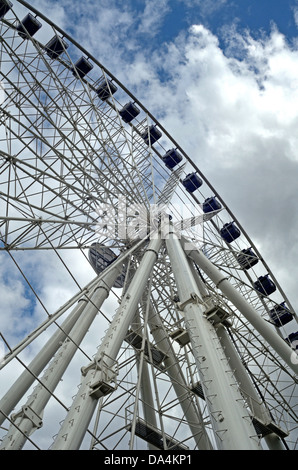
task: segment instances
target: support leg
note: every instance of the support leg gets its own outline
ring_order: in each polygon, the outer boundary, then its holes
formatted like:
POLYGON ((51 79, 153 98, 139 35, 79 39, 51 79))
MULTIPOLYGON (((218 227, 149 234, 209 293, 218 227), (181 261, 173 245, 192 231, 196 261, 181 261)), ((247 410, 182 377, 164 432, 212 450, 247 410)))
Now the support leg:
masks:
MULTIPOLYGON (((253 417, 257 418, 262 423, 266 425, 272 422, 272 420, 269 413, 257 392, 245 368, 230 339, 224 326, 220 325, 217 328, 219 338, 231 367, 234 371, 235 376, 241 387, 241 390, 245 397, 250 408, 253 417)), ((270 437, 265 435, 265 440, 270 450, 285 450, 284 446, 281 440, 277 435, 271 434, 270 437)))
POLYGON ((193 437, 199 449, 204 450, 212 450, 212 445, 205 429, 200 411, 194 404, 189 395, 188 389, 188 385, 185 380, 184 376, 170 341, 159 316, 155 310, 153 305, 151 303, 149 313, 149 324, 151 332, 159 349, 165 354, 164 362, 167 373, 172 381, 173 387, 178 398, 185 417, 193 434, 193 437))
POLYGON ((178 292, 184 313, 187 327, 191 340, 193 352, 200 377, 218 447, 223 450, 254 450, 259 449, 259 443, 257 437, 234 376, 223 351, 213 326, 204 316, 201 295, 196 283, 186 256, 177 237, 174 233, 170 233, 167 242, 167 248, 178 289, 178 292))
MULTIPOLYGON (((152 383, 150 379, 150 375, 148 365, 146 360, 144 356, 144 352, 140 353, 142 354, 138 354, 137 361, 138 375, 140 382, 140 391, 142 399, 142 405, 145 422, 154 427, 152 428, 157 428, 156 412, 154 400, 152 390, 152 383)), ((146 307, 145 318, 145 323, 143 327, 142 327, 138 312, 136 315, 135 323, 132 325, 134 330, 138 331, 143 328, 145 333, 147 325, 148 319, 148 312, 146 307)), ((136 418, 136 414, 135 411, 138 412, 139 402, 137 395, 136 400, 134 414, 134 418, 136 418)), ((155 446, 149 442, 148 447, 149 450, 158 450, 155 446)), ((148 293, 143 300, 148 302, 148 293)), ((133 437, 130 443, 131 448, 133 448, 133 437)))
POLYGON ((130 285, 127 290, 121 304, 114 317, 93 362, 83 370, 83 377, 81 385, 77 394, 56 438, 52 447, 53 450, 74 450, 79 448, 81 444, 96 407, 97 401, 100 396, 100 388, 103 383, 108 384, 116 380, 115 361, 122 343, 127 333, 128 328, 135 314, 138 303, 142 296, 153 266, 157 258, 159 250, 161 246, 161 240, 159 237, 155 240, 151 241, 133 278, 130 285))
POLYGON ((255 310, 231 284, 224 274, 219 271, 208 259, 202 252, 196 249, 196 247, 185 239, 182 239, 182 244, 185 248, 187 254, 207 275, 214 283, 226 296, 233 304, 261 335, 276 352, 285 362, 294 373, 298 375, 298 364, 291 360, 293 351, 290 347, 276 332, 255 310))
POLYGON ((0 447, 0 450, 20 450, 26 442, 26 436, 29 436, 42 425, 42 416, 44 408, 62 377, 77 349, 77 347, 83 339, 104 301, 109 296, 109 291, 120 272, 118 268, 116 268, 107 274, 104 280, 100 281, 89 301, 86 297, 83 302, 84 308, 81 313, 80 319, 76 322, 69 335, 60 348, 57 354, 50 363, 41 380, 25 404, 20 411, 12 416, 13 422, 10 427, 8 433, 5 437, 0 447))
POLYGON ((27 369, 22 373, 3 397, 0 401, 0 425, 4 422, 6 418, 11 412, 22 398, 33 383, 34 383, 35 379, 49 362, 59 348, 61 344, 65 339, 78 319, 81 315, 85 307, 85 301, 80 301, 70 314, 67 319, 63 322, 61 326, 47 342, 29 365, 27 369))

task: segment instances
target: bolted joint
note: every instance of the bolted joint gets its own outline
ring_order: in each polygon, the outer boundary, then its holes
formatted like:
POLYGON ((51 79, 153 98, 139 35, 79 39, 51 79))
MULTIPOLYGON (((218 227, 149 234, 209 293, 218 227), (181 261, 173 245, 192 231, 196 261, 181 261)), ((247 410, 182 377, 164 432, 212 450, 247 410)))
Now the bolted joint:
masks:
POLYGON ((19 418, 25 418, 29 419, 32 423, 34 428, 38 429, 42 427, 43 424, 42 419, 30 406, 24 405, 19 412, 15 413, 11 416, 11 420, 14 422, 19 418))
POLYGON ((185 307, 189 304, 204 304, 204 303, 196 293, 192 292, 189 299, 183 302, 177 302, 176 305, 178 309, 179 310, 184 311, 185 307))
POLYGON ((231 313, 224 309, 219 305, 214 304, 209 308, 206 310, 204 316, 214 325, 222 324, 229 327, 232 326, 231 317, 231 313))
POLYGON ((118 365, 117 361, 104 354, 99 358, 95 358, 88 366, 81 368, 82 375, 85 376, 91 372, 92 374, 92 378, 89 384, 90 389, 89 391, 89 395, 97 399, 110 393, 117 389, 116 379, 118 374, 118 365))

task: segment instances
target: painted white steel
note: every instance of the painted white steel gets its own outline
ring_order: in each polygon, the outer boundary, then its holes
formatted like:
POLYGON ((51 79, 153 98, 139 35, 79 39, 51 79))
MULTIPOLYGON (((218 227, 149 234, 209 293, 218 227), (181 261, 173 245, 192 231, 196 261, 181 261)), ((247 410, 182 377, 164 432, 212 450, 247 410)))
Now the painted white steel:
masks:
POLYGON ((36 429, 42 425, 42 416, 44 408, 62 377, 85 335, 89 329, 103 303, 108 296, 110 290, 120 273, 120 269, 116 267, 108 273, 95 289, 89 301, 85 300, 78 311, 80 312, 80 317, 75 324, 69 334, 69 337, 65 339, 55 356, 45 371, 41 380, 35 388, 20 411, 13 416, 13 422, 0 447, 1 450, 20 450, 26 442, 26 436, 30 436, 36 429), (32 415, 36 418, 32 420, 32 415))
POLYGON ((242 362, 231 341, 224 326, 220 325, 217 328, 218 336, 224 350, 227 358, 238 382, 240 386, 242 392, 247 398, 248 405, 251 409, 252 415, 258 418, 265 424, 270 423, 271 419, 268 410, 264 406, 260 397, 257 393, 255 387, 254 387, 248 374, 244 367, 242 362))
POLYGON ((111 382, 117 377, 113 373, 116 358, 122 343, 123 342, 136 311, 138 303, 144 292, 147 282, 161 246, 161 239, 158 237, 151 241, 133 278, 113 319, 95 356, 94 363, 86 368, 82 378, 82 382, 78 392, 55 440, 51 448, 53 450, 74 450, 80 447, 97 404, 97 397, 92 394, 92 386, 104 379, 107 382, 111 382))
POLYGON ((159 349, 165 354, 164 364, 167 372, 170 378, 184 415, 192 432, 193 437, 197 445, 199 450, 212 450, 212 445, 204 425, 202 416, 200 410, 194 406, 193 402, 189 398, 189 387, 186 382, 185 377, 182 371, 177 357, 173 349, 171 342, 162 322, 160 317, 156 312, 152 304, 149 310, 149 315, 148 324, 149 322, 151 332, 159 349))
POLYGON ((185 317, 186 327, 189 333, 193 352, 201 381, 218 449, 223 450, 256 450, 260 448, 258 439, 237 383, 218 338, 215 328, 204 316, 204 309, 200 292, 192 273, 190 265, 186 255, 176 234, 170 233, 166 244, 178 290, 178 293, 185 317))
POLYGON ((0 425, 5 421, 6 417, 5 415, 9 415, 14 408, 24 395, 33 383, 35 379, 49 362, 67 336, 82 313, 86 305, 86 301, 83 301, 78 303, 73 310, 62 324, 61 329, 57 329, 54 334, 28 366, 22 373, 10 388, 0 401, 0 425), (2 410, 4 414, 1 413, 2 410))
POLYGON ((294 372, 296 374, 298 374, 298 363, 292 360, 293 351, 287 343, 282 339, 271 325, 263 319, 249 303, 245 299, 231 284, 225 275, 216 268, 201 251, 197 250, 193 244, 182 238, 182 242, 188 255, 207 275, 214 283, 227 297, 232 303, 261 335, 276 352, 294 372))
MULTIPOLYGON (((241 390, 247 398, 248 404, 251 410, 253 416, 257 418, 266 425, 272 422, 272 419, 267 409, 261 399, 252 383, 250 378, 245 368, 230 339, 224 326, 219 325, 217 329, 219 338, 231 366, 234 371, 236 379, 240 385, 241 390)), ((277 435, 271 434, 264 437, 268 447, 271 450, 286 450, 280 438, 277 435)))

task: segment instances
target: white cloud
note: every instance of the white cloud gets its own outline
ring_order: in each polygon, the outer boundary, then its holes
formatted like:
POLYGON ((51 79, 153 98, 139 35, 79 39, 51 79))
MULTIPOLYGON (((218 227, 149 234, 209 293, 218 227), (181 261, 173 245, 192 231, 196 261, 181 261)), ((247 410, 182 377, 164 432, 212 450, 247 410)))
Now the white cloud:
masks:
POLYGON ((189 7, 191 7, 198 6, 200 10, 202 15, 205 16, 211 15, 213 13, 217 10, 218 10, 222 7, 227 4, 227 0, 179 0, 184 3, 189 7))
POLYGON ((169 12, 170 8, 168 0, 145 0, 145 7, 142 15, 140 19, 140 23, 138 28, 138 32, 142 34, 146 34, 150 36, 154 36, 161 26, 163 20, 165 15, 169 12))
POLYGON ((0 324, 0 330, 5 331, 8 339, 17 336, 23 336, 25 331, 29 332, 33 324, 32 320, 28 314, 27 308, 29 307, 30 303, 25 291, 25 287, 21 280, 12 276, 8 279, 4 277, 4 271, 1 272, 0 296, 2 300, 1 303, 2 312, 0 324), (13 313, 18 312, 17 316, 13 313))
MULTIPOLYGON (((64 27, 71 28, 71 33, 135 94, 163 124, 196 162, 231 207, 245 227, 249 223, 248 231, 261 240, 263 236, 262 224, 259 223, 265 210, 280 231, 275 243, 282 245, 284 224, 280 223, 284 214, 277 207, 286 207, 295 194, 295 186, 289 186, 286 192, 281 189, 285 183, 284 175, 295 175, 297 158, 297 113, 295 105, 297 101, 298 87, 296 76, 298 53, 296 49, 288 45, 285 38, 274 25, 270 35, 255 40, 248 31, 240 33, 235 25, 222 31, 226 51, 221 50, 218 38, 202 25, 193 25, 188 32, 182 30, 176 39, 153 50, 148 41, 145 48, 140 36, 142 24, 144 32, 150 32, 150 18, 155 20, 155 24, 159 27, 169 8, 168 2, 162 2, 160 9, 156 9, 156 4, 147 2, 142 10, 136 11, 129 2, 124 5, 114 1, 101 1, 100 8, 94 9, 94 2, 86 2, 83 10, 79 3, 66 0, 51 10, 50 17, 64 27), (257 191, 267 195, 268 203, 259 209, 258 215, 250 208, 254 207, 253 196, 257 191), (274 177, 278 191, 272 191, 272 177, 274 177), (73 17, 79 17, 79 11, 82 15, 73 27, 73 17), (244 177, 245 173, 250 175, 249 182, 244 177)), ((37 8, 49 10, 49 5, 38 4, 37 8)), ((213 6, 220 7, 223 2, 218 2, 213 6)))
POLYGON ((296 6, 295 6, 292 8, 294 20, 297 27, 298 27, 298 7, 296 6))
MULTIPOLYGON (((298 177, 297 132, 298 116, 296 104, 298 99, 298 83, 296 77, 298 61, 298 52, 288 45, 283 35, 274 28, 269 36, 256 41, 248 33, 229 36, 229 50, 238 49, 238 59, 220 50, 218 39, 202 25, 194 25, 187 35, 181 35, 172 43, 160 48, 158 53, 151 55, 150 67, 140 54, 130 66, 135 70, 141 69, 138 84, 138 95, 155 115, 162 117, 162 123, 195 161, 224 199, 255 241, 263 247, 274 267, 278 268, 280 256, 283 256, 284 266, 291 266, 291 258, 297 256, 297 229, 295 204, 297 189, 295 182, 298 177), (167 81, 160 80, 156 70, 167 75, 167 81), (264 225, 266 219, 266 231, 264 225)), ((297 268, 295 263, 290 269, 293 276, 284 288, 297 307, 296 295, 292 279, 297 276, 297 268)))

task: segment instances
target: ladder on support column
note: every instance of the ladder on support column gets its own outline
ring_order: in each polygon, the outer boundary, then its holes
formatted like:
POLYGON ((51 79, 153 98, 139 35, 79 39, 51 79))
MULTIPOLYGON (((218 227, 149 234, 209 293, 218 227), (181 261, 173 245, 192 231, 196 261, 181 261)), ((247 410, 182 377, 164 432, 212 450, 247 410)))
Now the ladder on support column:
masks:
MULTIPOLYGON (((276 435, 282 439, 288 436, 288 433, 275 424, 273 421, 266 423, 262 422, 259 418, 252 416, 251 418, 256 431, 258 435, 264 437, 272 433, 276 434, 276 435)), ((205 400, 205 399, 202 386, 200 382, 197 382, 190 390, 202 399, 205 400)))

